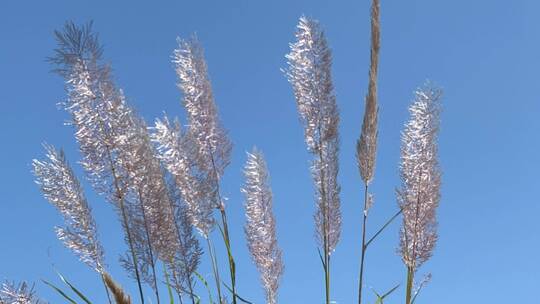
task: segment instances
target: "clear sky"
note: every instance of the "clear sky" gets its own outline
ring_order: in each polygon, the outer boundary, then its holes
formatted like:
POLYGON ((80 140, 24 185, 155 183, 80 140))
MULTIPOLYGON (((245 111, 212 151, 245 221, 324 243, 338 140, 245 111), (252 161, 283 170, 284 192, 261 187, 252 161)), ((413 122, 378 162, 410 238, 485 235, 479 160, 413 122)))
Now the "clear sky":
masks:
MULTIPOLYGON (((223 179, 223 191, 228 200, 233 249, 238 267, 238 288, 241 295, 257 304, 264 302, 258 276, 245 245, 241 170, 248 150, 255 144, 264 152, 270 171, 279 242, 284 252, 285 271, 280 290, 280 303, 323 303, 323 273, 313 237, 313 188, 308 168, 309 160, 291 89, 280 69, 286 66, 285 59, 299 17, 304 13, 321 21, 334 54, 333 72, 337 101, 341 111, 341 165, 339 179, 342 189, 343 234, 333 258, 332 299, 339 303, 354 303, 358 275, 362 187, 354 156, 354 146, 360 131, 369 59, 369 1, 276 0, 272 1, 50 1, 2 0, 0 12, 0 279, 36 281, 38 293, 53 303, 63 302, 39 280, 58 282, 52 263, 98 303, 104 303, 102 287, 96 275, 80 262, 55 239, 53 226, 62 223, 55 210, 41 197, 30 171, 32 158, 43 156, 43 141, 64 148, 81 179, 83 175, 76 162, 80 158, 71 128, 62 124, 69 116, 55 105, 65 97, 62 80, 51 72, 45 60, 55 46, 52 32, 69 19, 81 24, 93 19, 118 82, 133 105, 150 122, 164 112, 184 117, 170 59, 177 36, 186 37, 196 32, 205 50, 219 113, 234 143, 233 159, 223 179)), ((443 175, 442 200, 438 211, 440 237, 433 258, 420 269, 419 274, 431 272, 434 276, 417 303, 539 303, 540 267, 540 203, 539 81, 540 59, 540 5, 539 1, 465 0, 441 1, 425 0, 381 1, 382 43, 379 78, 380 108, 380 134, 376 173, 373 188, 376 198, 368 226, 370 233, 397 209, 394 189, 399 185, 398 170, 400 133, 414 89, 428 78, 445 89, 440 140, 440 156, 443 175)), ((396 221, 368 251, 365 283, 381 291, 405 281, 406 272, 396 251, 399 225, 396 221)), ((86 186, 86 193, 94 212, 112 275, 136 297, 136 286, 118 266, 118 255, 126 250, 119 225, 111 206, 86 186)), ((399 289, 386 303, 402 303, 404 287, 399 289)), ((211 279, 206 255, 200 272, 211 279)))

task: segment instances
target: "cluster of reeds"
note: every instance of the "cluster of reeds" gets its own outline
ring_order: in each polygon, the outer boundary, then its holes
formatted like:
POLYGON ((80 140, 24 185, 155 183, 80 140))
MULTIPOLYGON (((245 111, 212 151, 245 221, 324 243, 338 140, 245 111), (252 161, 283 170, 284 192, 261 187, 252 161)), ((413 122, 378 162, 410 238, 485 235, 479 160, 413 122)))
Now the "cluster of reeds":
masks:
MULTIPOLYGON (((69 114, 82 157, 81 164, 92 187, 109 202, 117 213, 122 227, 127 250, 120 260, 121 265, 137 284, 139 303, 148 302, 145 286, 152 290, 155 303, 163 302, 160 285, 168 287, 171 303, 173 289, 179 302, 202 303, 194 285, 199 282, 208 287, 208 303, 251 303, 238 294, 236 264, 225 204, 220 184, 231 157, 232 144, 219 118, 202 48, 196 38, 178 40, 178 48, 174 51, 173 60, 188 126, 183 127, 177 119, 160 118, 151 127, 135 112, 114 80, 111 67, 102 59, 103 50, 90 24, 83 26, 67 23, 63 30, 55 32, 58 46, 50 60, 55 70, 65 80, 67 97, 62 106, 69 114), (203 256, 200 239, 205 241, 214 281, 215 292, 197 270, 203 256), (227 283, 221 279, 219 261, 225 257, 229 273, 227 283), (217 235, 227 250, 221 257, 216 251, 213 239, 217 235)), ((364 116, 357 146, 357 162, 364 188, 358 285, 358 303, 362 304, 366 255, 368 247, 398 216, 403 215, 399 251, 407 271, 405 304, 412 304, 425 281, 415 286, 414 280, 418 269, 431 255, 437 239, 435 211, 439 202, 440 174, 437 158, 437 140, 441 91, 429 84, 417 90, 402 137, 400 173, 402 183, 397 191, 398 211, 370 237, 366 234, 369 211, 375 201, 369 187, 375 176, 378 129, 377 83, 380 41, 379 0, 373 0, 371 11, 371 56, 364 116)), ((304 125, 307 150, 313 157, 310 168, 315 190, 315 233, 324 274, 325 303, 331 303, 331 258, 339 242, 341 231, 339 168, 339 112, 333 86, 331 71, 332 56, 324 31, 316 20, 301 16, 287 59, 288 66, 284 71, 292 86, 302 124, 304 125)), ((64 225, 55 229, 59 240, 102 279, 109 303, 131 303, 131 299, 108 275, 104 250, 99 241, 97 227, 83 190, 63 151, 45 144, 46 158, 32 162, 37 182, 45 197, 64 217, 64 225)), ((284 269, 282 252, 278 245, 268 170, 262 153, 256 147, 247 156, 244 172, 245 182, 241 189, 245 197, 245 234, 249 251, 259 272, 267 303, 277 303, 280 280, 284 269)), ((0 292, 0 303, 40 303, 28 285, 5 284, 0 292)), ((49 283, 67 300, 73 301, 66 293, 49 283)), ((397 286, 384 295, 377 295, 381 303, 397 286)), ((79 297, 86 298, 62 277, 79 297)))

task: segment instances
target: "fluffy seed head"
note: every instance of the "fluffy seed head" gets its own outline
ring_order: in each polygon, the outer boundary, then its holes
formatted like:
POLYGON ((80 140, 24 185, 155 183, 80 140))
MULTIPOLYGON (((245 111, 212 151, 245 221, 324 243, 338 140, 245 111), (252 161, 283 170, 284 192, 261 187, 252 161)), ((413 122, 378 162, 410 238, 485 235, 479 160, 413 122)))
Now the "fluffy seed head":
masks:
POLYGON ((376 159, 377 141, 378 133, 377 129, 378 117, 377 90, 377 81, 380 41, 379 7, 380 5, 378 0, 374 0, 372 5, 371 14, 371 51, 369 77, 368 93, 365 100, 365 108, 361 134, 357 144, 357 157, 360 173, 363 180, 368 185, 373 178, 376 159))
POLYGON ((244 169, 245 183, 241 191, 244 193, 247 222, 245 226, 245 232, 250 252, 255 263, 260 273, 262 284, 265 290, 267 303, 272 304, 276 303, 280 278, 283 272, 282 254, 277 244, 275 221, 272 209, 272 195, 268 181, 268 172, 263 156, 255 147, 252 152, 248 154, 248 158, 244 169))
POLYGON ((190 221, 195 226, 202 236, 207 237, 212 230, 215 224, 213 216, 213 211, 215 208, 215 198, 214 188, 210 182, 207 174, 203 171, 197 169, 198 160, 196 159, 197 151, 193 138, 188 134, 182 134, 180 125, 177 120, 172 124, 166 116, 163 120, 156 120, 153 133, 152 138, 157 144, 159 153, 159 157, 166 168, 172 174, 184 200, 187 206, 187 211, 190 221))
POLYGON ((402 133, 401 160, 400 170, 401 186, 397 193, 398 203, 403 212, 403 222, 400 234, 400 248, 402 259, 407 266, 415 270, 431 257, 437 238, 437 230, 436 211, 440 198, 441 175, 438 160, 438 139, 441 90, 428 84, 415 92, 415 98, 409 109, 411 117, 402 133))
POLYGON ((331 53, 324 34, 318 22, 305 17, 301 17, 297 29, 295 42, 290 45, 290 53, 286 55, 288 62, 288 68, 285 72, 293 88, 299 114, 305 129, 305 139, 310 153, 315 154, 311 169, 317 192, 317 210, 315 215, 316 227, 316 236, 321 246, 326 244, 329 253, 334 250, 339 240, 341 229, 341 219, 339 194, 340 188, 337 182, 338 166, 339 137, 338 133, 339 115, 332 84, 331 73, 331 53))
POLYGON ((18 284, 7 282, 2 284, 0 291, 0 304, 44 304, 47 303, 42 301, 35 295, 34 286, 29 285, 25 282, 18 284))
POLYGON ((92 268, 99 272, 104 270, 103 260, 104 260, 102 247, 98 240, 96 224, 92 216, 91 211, 78 180, 65 158, 63 151, 57 151, 53 146, 45 145, 47 160, 42 161, 33 159, 33 170, 36 177, 36 182, 45 197, 63 216, 65 223, 65 227, 56 227, 57 236, 64 244, 68 248, 82 261, 92 268))
POLYGON ((206 63, 204 57, 203 50, 196 37, 189 40, 184 40, 178 39, 178 48, 174 50, 173 61, 178 78, 178 86, 183 94, 183 104, 186 110, 189 127, 188 131, 198 150, 197 156, 198 160, 197 164, 202 170, 211 171, 215 171, 216 179, 222 176, 225 167, 229 164, 232 145, 228 137, 227 132, 223 127, 219 119, 210 81, 208 75, 206 63))

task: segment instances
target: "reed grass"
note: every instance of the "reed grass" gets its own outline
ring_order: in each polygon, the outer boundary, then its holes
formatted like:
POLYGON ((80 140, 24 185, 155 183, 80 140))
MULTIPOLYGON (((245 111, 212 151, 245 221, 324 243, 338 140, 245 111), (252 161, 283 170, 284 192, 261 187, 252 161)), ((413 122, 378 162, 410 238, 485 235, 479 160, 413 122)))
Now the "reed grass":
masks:
MULTIPOLYGON (((188 126, 182 127, 178 120, 160 119, 151 127, 134 111, 115 82, 110 67, 102 60, 103 50, 90 24, 80 27, 68 21, 62 31, 55 31, 58 47, 50 59, 59 75, 65 79, 67 98, 62 107, 69 113, 82 157, 81 163, 93 188, 114 206, 123 229, 127 250, 120 263, 136 283, 141 303, 145 303, 144 288, 153 289, 156 303, 164 301, 159 292, 160 286, 166 285, 170 304, 174 304, 173 289, 179 302, 202 303, 194 285, 201 283, 207 291, 209 303, 224 304, 228 302, 225 293, 230 292, 232 303, 253 303, 238 294, 238 276, 226 207, 221 182, 231 158, 232 143, 220 120, 209 77, 202 47, 196 37, 186 40, 179 39, 172 58, 188 126), (198 269, 203 252, 199 243, 200 238, 206 242, 214 282, 210 285, 198 269), (222 239, 227 252, 220 255, 216 252, 212 238, 217 232, 222 239), (219 262, 224 257, 228 262, 229 284, 221 279, 219 262), (164 270, 156 269, 161 262, 164 270)), ((371 49, 368 87, 361 133, 356 145, 356 158, 364 188, 358 292, 358 304, 366 301, 363 292, 367 248, 402 214, 399 252, 406 267, 405 304, 412 304, 431 276, 414 285, 418 268, 431 257, 437 238, 435 211, 440 201, 440 170, 437 157, 441 90, 428 84, 418 89, 409 111, 411 116, 402 134, 400 173, 401 183, 397 196, 399 210, 370 236, 367 232, 368 216, 375 199, 369 187, 374 179, 378 136, 378 108, 377 89, 380 40, 380 0, 373 0, 371 8, 371 49)), ((292 87, 308 151, 312 156, 310 169, 315 190, 315 236, 323 268, 324 303, 332 304, 332 257, 341 237, 341 189, 338 181, 340 136, 339 131, 340 117, 332 80, 332 55, 324 30, 317 20, 302 16, 296 27, 295 40, 290 46, 285 74, 292 87)), ((36 180, 45 197, 64 217, 64 225, 57 229, 57 236, 76 256, 99 274, 111 304, 111 295, 117 304, 131 303, 131 297, 107 274, 104 250, 99 242, 96 225, 80 184, 62 152, 46 145, 47 160, 33 160, 36 180)), ((278 291, 284 268, 282 252, 279 248, 267 165, 261 152, 255 148, 248 156, 244 169, 245 182, 241 189, 245 199, 246 222, 244 229, 249 252, 259 272, 266 304, 279 303, 278 291)), ((5 284, 0 291, 0 303, 20 303, 9 299, 26 297, 26 303, 41 303, 27 283, 5 284)), ((69 287, 66 292, 49 282, 44 281, 68 302, 76 303, 75 299, 91 303, 87 296, 60 275, 63 283, 69 287)), ((399 284, 383 294, 375 293, 379 304, 398 289, 399 284)))

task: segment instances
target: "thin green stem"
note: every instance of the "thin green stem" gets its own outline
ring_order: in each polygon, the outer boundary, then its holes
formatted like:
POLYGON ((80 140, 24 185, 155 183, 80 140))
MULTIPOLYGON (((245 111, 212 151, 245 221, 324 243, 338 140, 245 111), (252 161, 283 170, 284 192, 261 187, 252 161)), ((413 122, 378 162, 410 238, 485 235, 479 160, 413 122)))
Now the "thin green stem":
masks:
MULTIPOLYGON (((171 194, 168 190, 166 193, 168 197, 169 205, 171 214, 174 220, 175 227, 180 248, 184 248, 184 243, 182 239, 179 225, 177 219, 175 215, 175 208, 172 199, 171 194)), ((188 276, 187 280, 189 291, 190 296, 192 303, 193 304, 195 304, 195 299, 193 291, 193 286, 192 273, 189 273, 188 276)), ((182 259, 185 267, 188 267, 188 262, 185 255, 181 254, 182 259)), ((176 272, 173 260, 170 264, 175 273, 177 273, 176 272)), ((173 274, 175 277, 175 281, 176 279, 176 274, 173 274)))
POLYGON ((220 210, 222 223, 223 227, 223 231, 224 241, 228 251, 228 259, 230 276, 231 282, 231 286, 233 297, 233 304, 237 304, 236 283, 236 279, 235 264, 232 252, 229 232, 228 227, 226 214, 225 209, 222 203, 222 197, 221 199, 219 180, 214 158, 212 151, 210 151, 213 172, 216 184, 216 193, 218 201, 218 209, 220 210))
POLYGON ((407 276, 406 295, 406 299, 405 304, 411 304, 412 293, 414 276, 414 271, 411 267, 407 267, 407 276))
POLYGON ((367 249, 366 240, 366 233, 367 215, 368 193, 368 185, 369 184, 365 183, 364 204, 363 212, 362 233, 361 255, 360 266, 359 280, 358 295, 358 304, 362 304, 363 275, 364 271, 364 267, 365 255, 367 249))
POLYGON ((107 146, 107 154, 113 177, 113 181, 120 207, 123 223, 125 228, 129 247, 132 258, 136 278, 140 297, 141 301, 141 304, 144 304, 144 298, 142 286, 139 272, 138 267, 138 263, 133 244, 133 241, 129 225, 128 217, 125 208, 124 196, 123 196, 118 183, 118 179, 115 168, 114 163, 112 160, 110 149, 107 146))
MULTIPOLYGON (((326 196, 325 183, 326 183, 325 176, 325 172, 323 168, 322 169, 323 159, 322 151, 319 147, 318 154, 320 163, 321 185, 322 214, 323 220, 323 237, 325 276, 325 298, 326 304, 330 304, 330 255, 328 235, 329 229, 328 204, 328 200, 326 196)), ((319 146, 320 148, 323 144, 319 141, 319 146)), ((319 132, 321 132, 320 127, 319 128, 319 132)))
POLYGON ((147 240, 147 244, 149 252, 150 264, 152 271, 153 280, 154 286, 153 285, 156 298, 158 304, 160 303, 160 299, 158 289, 154 258, 154 254, 152 246, 152 242, 150 236, 149 227, 146 214, 145 207, 144 207, 142 194, 140 189, 139 188, 138 195, 139 193, 139 198, 140 206, 143 218, 144 227, 147 240))
POLYGON ((231 287, 233 295, 233 304, 237 303, 236 299, 237 297, 235 284, 236 280, 235 273, 235 263, 231 252, 229 232, 228 230, 226 214, 224 208, 220 208, 221 218, 222 219, 223 231, 224 240, 226 244, 228 252, 228 259, 230 271, 231 284, 232 286, 231 287))
POLYGON ((325 283, 326 289, 326 303, 329 304, 330 302, 330 257, 331 256, 327 255, 327 263, 326 261, 327 266, 325 279, 326 285, 325 283))
POLYGON ((215 279, 218 296, 218 298, 219 304, 221 304, 222 300, 221 289, 221 281, 217 264, 217 261, 215 257, 214 249, 210 240, 209 236, 206 237, 210 258, 211 258, 213 274, 215 279))

